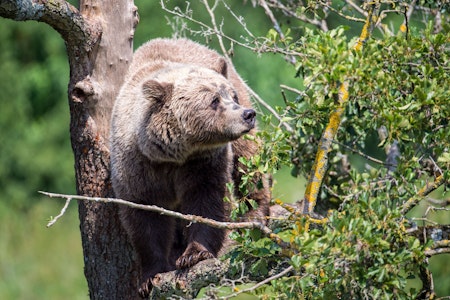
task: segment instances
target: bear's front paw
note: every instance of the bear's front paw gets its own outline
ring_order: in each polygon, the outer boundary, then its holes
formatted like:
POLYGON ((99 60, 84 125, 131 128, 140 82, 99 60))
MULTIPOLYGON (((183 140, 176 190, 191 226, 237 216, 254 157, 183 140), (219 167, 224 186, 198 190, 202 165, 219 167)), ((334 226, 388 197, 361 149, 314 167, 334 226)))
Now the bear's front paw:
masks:
POLYGON ((160 274, 156 274, 154 277, 150 277, 142 283, 138 291, 139 295, 143 298, 146 299, 150 296, 150 292, 152 291, 154 284, 158 285, 159 284, 161 280, 161 276, 160 274))
POLYGON ((182 269, 189 268, 201 261, 207 259, 214 258, 214 255, 209 251, 202 245, 196 242, 193 242, 189 244, 187 248, 181 256, 177 259, 176 264, 176 268, 178 269, 182 269))
POLYGON ((149 278, 143 282, 140 287, 138 291, 139 294, 141 298, 145 299, 148 298, 153 286, 151 277, 149 278))

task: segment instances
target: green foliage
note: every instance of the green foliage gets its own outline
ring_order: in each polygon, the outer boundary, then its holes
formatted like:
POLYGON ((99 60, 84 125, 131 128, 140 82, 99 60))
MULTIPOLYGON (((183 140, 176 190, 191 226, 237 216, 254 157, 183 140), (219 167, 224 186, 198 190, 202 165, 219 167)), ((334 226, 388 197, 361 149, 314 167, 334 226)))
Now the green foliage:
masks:
POLYGON ((353 190, 358 196, 345 203, 340 211, 333 210, 328 216, 328 221, 323 225, 314 225, 308 230, 307 225, 310 221, 306 218, 294 216, 278 234, 290 243, 291 255, 268 238, 259 238, 253 231, 247 231, 243 234, 233 236, 240 245, 231 255, 233 267, 238 268, 243 260, 252 260, 252 274, 268 273, 267 267, 289 262, 298 273, 271 281, 271 287, 264 286, 256 291, 261 296, 271 289, 278 298, 272 299, 387 299, 410 299, 416 296, 418 291, 414 289, 408 290, 408 279, 414 278, 425 264, 424 259, 424 251, 428 245, 424 245, 406 233, 406 229, 410 224, 386 198, 393 186, 374 191, 372 181, 365 179, 353 190))
MULTIPOLYGON (((422 35, 412 36, 408 39, 402 34, 382 39, 373 39, 368 42, 361 53, 356 53, 352 48, 354 40, 348 42, 342 27, 325 33, 308 30, 299 42, 298 50, 308 58, 299 62, 297 70, 304 80, 303 84, 308 87, 303 94, 288 101, 285 113, 292 126, 296 129, 284 143, 285 146, 293 146, 293 160, 299 172, 306 176, 311 168, 315 152, 310 143, 317 144, 329 115, 337 105, 336 100, 340 83, 344 80, 348 81, 350 97, 346 112, 346 117, 340 128, 338 141, 365 151, 371 135, 376 135, 379 128, 386 128, 388 134, 378 142, 386 149, 396 140, 401 144, 401 161, 414 169, 421 155, 430 155, 436 160, 445 162, 448 155, 449 132, 446 128, 450 115, 447 105, 450 93, 445 87, 450 81, 448 69, 449 51, 445 51, 448 28, 438 34, 432 34, 429 25, 422 35)), ((270 160, 285 152, 267 150, 274 155, 270 160)), ((345 152, 345 148, 336 145, 336 151, 345 152)), ((278 144, 284 140, 277 140, 275 135, 271 142, 278 144)), ((282 145, 278 149, 286 149, 282 145)))
MULTIPOLYGON (((264 299, 374 299, 411 298, 417 295, 420 285, 411 287, 410 278, 417 278, 421 267, 427 267, 424 252, 427 246, 405 233, 415 223, 398 213, 403 202, 416 194, 418 189, 440 172, 449 179, 450 150, 449 139, 449 27, 444 16, 440 29, 435 33, 436 21, 427 9, 447 15, 448 10, 443 1, 416 1, 417 6, 426 5, 425 10, 412 14, 406 32, 396 31, 404 20, 406 1, 384 1, 382 9, 397 10, 398 14, 387 13, 383 21, 395 35, 384 34, 375 29, 373 37, 366 42, 361 52, 354 52, 353 46, 362 26, 350 18, 364 18, 342 1, 332 1, 332 7, 323 1, 302 1, 306 5, 296 7, 294 1, 280 1, 292 12, 307 19, 297 19, 272 7, 280 27, 274 26, 260 7, 254 8, 248 0, 245 4, 229 1, 230 9, 240 16, 236 19, 218 2, 215 6, 216 17, 223 33, 254 49, 254 54, 233 42, 225 41, 228 53, 232 56, 236 68, 249 85, 275 108, 280 118, 267 114, 261 117, 259 138, 264 142, 261 154, 243 162, 248 169, 243 178, 242 190, 252 188, 245 184, 258 172, 272 172, 279 181, 287 181, 286 177, 278 177, 280 167, 291 168, 294 176, 309 177, 321 135, 331 113, 337 106, 338 87, 344 81, 349 83, 349 101, 330 156, 330 165, 320 196, 318 210, 329 218, 324 224, 311 224, 311 220, 294 214, 282 221, 275 231, 289 246, 285 249, 256 230, 245 230, 232 235, 239 246, 229 255, 235 275, 239 278, 242 265, 250 265, 250 277, 274 276, 289 266, 295 268, 292 272, 248 292, 264 299), (286 91, 282 97, 276 87, 281 83, 299 89, 301 93, 286 91), (325 32, 308 20, 326 20, 330 30, 325 32), (296 57, 295 67, 291 65, 291 55, 296 57), (394 165, 387 163, 393 153, 394 165), (287 124, 294 130, 287 130, 283 123, 287 124), (327 213, 329 207, 337 208, 327 213)), ((71 235, 57 243, 53 236, 66 237, 61 233, 48 237, 43 220, 57 211, 56 207, 37 204, 36 190, 70 192, 74 190, 73 164, 68 131, 69 119, 67 101, 68 66, 63 43, 59 36, 43 24, 31 23, 21 24, 1 19, 0 76, 0 142, 0 197, 1 235, 0 246, 1 277, 8 279, 0 284, 0 298, 20 299, 37 297, 60 298, 68 294, 81 298, 87 293, 81 270, 80 253, 67 252, 72 249, 81 250, 78 236, 71 235)), ((219 49, 213 32, 195 24, 186 27, 186 20, 172 22, 159 7, 158 1, 136 1, 141 19, 135 35, 135 48, 150 38, 173 35, 169 24, 183 34, 219 49)), ((448 257, 431 257, 437 291, 448 296, 448 257)), ((209 25, 209 16, 200 2, 188 2, 191 16, 209 25)), ((186 5, 186 1, 164 1, 173 5, 186 5)), ((434 220, 448 223, 448 214, 434 220)), ((445 186, 433 197, 440 197, 447 191, 445 186)), ((292 189, 302 189, 298 181, 294 181, 292 189)), ((72 214, 68 226, 72 228, 76 221, 72 214)), ((235 212, 242 212, 248 207, 241 204, 235 212)))
POLYGON ((2 108, 0 115, 1 146, 0 151, 0 177, 1 201, 6 202, 15 208, 28 209, 34 203, 30 199, 37 198, 37 190, 74 191, 73 168, 73 156, 71 152, 69 134, 69 118, 67 101, 68 65, 65 55, 64 43, 56 32, 45 31, 46 25, 37 23, 21 24, 6 20, 2 20, 2 29, 0 35, 3 42, 0 46, 0 72, 1 76, 0 85, 0 104, 2 108))
MULTIPOLYGON (((290 244, 288 248, 281 247, 273 240, 266 237, 258 240, 252 230, 232 235, 240 245, 231 256, 232 266, 238 269, 242 261, 250 260, 251 270, 258 274, 288 263, 296 269, 291 275, 272 280, 270 284, 257 288, 254 293, 264 299, 411 299, 418 295, 420 287, 412 287, 410 279, 418 279, 422 269, 428 267, 424 251, 433 243, 423 244, 417 239, 407 234, 407 229, 417 225, 400 213, 403 202, 417 195, 417 190, 438 175, 450 178, 449 161, 450 133, 448 129, 450 114, 448 107, 450 76, 448 43, 450 28, 446 23, 439 32, 434 32, 432 22, 408 27, 408 32, 368 39, 361 52, 353 49, 357 37, 350 38, 346 35, 348 27, 341 26, 326 32, 303 27, 303 36, 296 40, 289 36, 282 40, 277 31, 269 29, 267 46, 272 46, 287 42, 286 48, 301 54, 296 65, 296 73, 305 89, 285 97, 285 107, 278 107, 279 119, 267 116, 262 119, 274 125, 269 130, 260 132, 260 138, 265 141, 261 154, 244 162, 249 169, 248 177, 255 171, 277 171, 282 165, 292 167, 293 175, 309 176, 315 157, 319 140, 331 114, 338 106, 338 95, 341 84, 345 81, 349 86, 349 99, 345 106, 345 113, 330 155, 330 165, 319 200, 325 208, 318 207, 319 212, 328 216, 324 225, 310 225, 312 220, 293 214, 286 220, 285 229, 277 228, 277 234, 290 244), (288 123, 293 130, 286 130, 283 123, 288 123), (338 208, 327 212, 328 208, 338 208)), ((445 186, 440 195, 447 191, 445 186)))

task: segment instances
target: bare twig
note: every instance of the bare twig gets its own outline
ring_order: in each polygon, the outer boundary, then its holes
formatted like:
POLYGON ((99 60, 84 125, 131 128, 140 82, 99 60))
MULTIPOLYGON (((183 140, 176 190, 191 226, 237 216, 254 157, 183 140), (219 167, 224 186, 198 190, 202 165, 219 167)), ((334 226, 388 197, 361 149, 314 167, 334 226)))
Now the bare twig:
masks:
MULTIPOLYGON (((367 17, 367 12, 350 0, 345 0, 345 2, 359 13, 364 16, 367 17)), ((375 25, 380 31, 390 35, 391 36, 394 34, 389 30, 385 24, 381 23, 381 18, 380 17, 379 22, 378 21, 375 25)))
MULTIPOLYGON (((182 18, 191 22, 201 27, 202 29, 202 34, 207 35, 215 35, 220 36, 228 40, 234 44, 258 53, 279 53, 285 55, 290 55, 300 57, 304 57, 303 54, 294 50, 286 49, 278 47, 271 47, 267 46, 267 38, 263 37, 256 37, 252 34, 248 36, 250 36, 251 40, 246 40, 242 42, 226 34, 222 31, 196 19, 180 10, 179 7, 176 7, 172 10, 165 6, 164 0, 159 1, 163 10, 175 16, 182 18)), ((243 26, 244 30, 248 33, 248 29, 240 18, 235 19, 243 26)), ((237 18, 236 17, 233 13, 233 17, 237 18)))
POLYGON ((64 205, 59 214, 50 220, 47 225, 47 228, 50 227, 56 223, 58 219, 64 215, 72 198, 67 198, 65 205, 64 205))
POLYGON ((69 195, 39 191, 40 193, 52 198, 73 199, 78 200, 108 203, 113 203, 127 206, 132 208, 145 210, 180 219, 194 223, 201 223, 215 228, 232 230, 239 229, 259 229, 263 234, 271 239, 284 248, 290 248, 289 244, 285 243, 279 236, 272 232, 272 230, 260 222, 255 221, 239 222, 222 222, 199 216, 187 214, 184 214, 153 205, 147 205, 139 204, 121 199, 113 198, 92 197, 75 195, 69 195))
MULTIPOLYGON (((283 33, 279 24, 272 12, 268 6, 265 0, 260 0, 259 3, 262 8, 263 6, 264 11, 271 21, 275 30, 279 34, 281 42, 283 43, 284 47, 288 47, 284 33, 283 33)), ((296 60, 294 56, 289 56, 285 58, 288 62, 295 66, 296 64, 296 60)))
POLYGON ((270 6, 280 10, 280 11, 286 15, 297 19, 303 22, 311 24, 315 26, 321 30, 325 32, 328 31, 328 26, 325 19, 321 20, 314 18, 313 19, 309 18, 304 14, 298 14, 296 9, 294 8, 288 7, 284 5, 281 1, 270 1, 270 6))
MULTIPOLYGON (((439 206, 439 208, 444 208, 449 205, 450 205, 450 198, 441 200, 436 199, 428 197, 426 201, 433 205, 438 207, 435 207, 434 206, 435 211, 439 206)), ((450 209, 445 209, 446 211, 450 210, 450 209)))
POLYGON ((404 13, 404 18, 403 22, 400 26, 400 31, 405 32, 407 40, 409 37, 409 21, 411 17, 414 10, 416 0, 413 0, 410 5, 406 4, 407 6, 404 13))
POLYGON ((272 12, 268 6, 265 0, 260 0, 259 3, 259 4, 264 10, 267 16, 268 16, 272 23, 274 28, 278 33, 279 34, 281 39, 284 40, 285 38, 284 33, 283 33, 279 24, 272 12))
POLYGON ((333 141, 333 143, 335 143, 348 150, 359 155, 368 160, 378 164, 386 166, 390 166, 390 164, 388 164, 382 161, 368 155, 359 150, 348 146, 337 141, 333 141))
POLYGON ((222 222, 194 215, 187 215, 160 207, 153 205, 144 205, 120 199, 114 198, 91 197, 85 196, 59 194, 40 191, 40 193, 52 198, 73 199, 78 200, 98 202, 108 203, 112 203, 129 206, 129 207, 149 211, 195 223, 202 223, 216 228, 225 229, 246 229, 259 228, 266 234, 272 234, 271 230, 259 222, 241 222, 237 223, 231 222, 222 222))
POLYGON ((292 127, 287 123, 283 121, 281 116, 266 102, 252 89, 246 84, 247 89, 253 98, 261 105, 265 108, 279 121, 281 126, 284 126, 287 131, 291 133, 295 132, 294 131, 292 127))
POLYGON ((251 287, 247 288, 226 296, 219 298, 222 299, 228 299, 231 297, 235 297, 240 294, 248 292, 251 292, 264 285, 267 284, 273 280, 280 278, 286 275, 294 270, 293 266, 290 266, 281 272, 275 275, 265 279, 259 282, 251 287))
POLYGON ((363 10, 360 6, 356 5, 353 1, 349 0, 344 1, 359 13, 366 17, 367 17, 367 12, 363 10))
POLYGON ((301 96, 306 96, 306 93, 297 89, 291 87, 286 85, 281 84, 280 87, 280 88, 285 89, 289 91, 293 92, 301 96))
MULTIPOLYGON (((204 0, 202 1, 209 15, 215 32, 222 32, 222 31, 217 25, 214 12, 213 13, 213 8, 210 7, 208 1, 206 0, 204 0)), ((224 46, 222 35, 216 34, 221 49, 223 54, 230 63, 231 61, 231 60, 226 49, 225 44, 224 46)), ((217 5, 217 1, 216 0, 215 6, 217 5)))
POLYGON ((448 248, 441 248, 429 250, 425 250, 424 254, 428 257, 434 256, 440 254, 445 254, 450 253, 450 247, 448 248))

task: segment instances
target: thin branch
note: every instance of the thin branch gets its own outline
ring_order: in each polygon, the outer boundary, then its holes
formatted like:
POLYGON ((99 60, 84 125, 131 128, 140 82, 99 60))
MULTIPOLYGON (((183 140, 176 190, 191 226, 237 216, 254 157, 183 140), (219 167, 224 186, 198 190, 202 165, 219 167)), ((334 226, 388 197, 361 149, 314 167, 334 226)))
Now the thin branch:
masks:
POLYGON ((257 38, 249 29, 245 22, 245 20, 242 16, 238 16, 224 0, 222 3, 227 10, 233 17, 242 27, 248 36, 254 40, 258 39, 257 38))
POLYGON ((60 217, 62 217, 65 213, 69 205, 71 200, 72 200, 71 198, 67 198, 65 205, 63 207, 58 215, 50 220, 47 225, 47 228, 50 227, 56 223, 60 217))
POLYGON ((293 92, 301 96, 305 96, 308 95, 304 92, 299 90, 286 85, 281 84, 280 87, 281 89, 285 89, 291 92, 293 92))
POLYGON ((432 248, 434 249, 445 248, 450 248, 450 240, 439 240, 441 241, 436 241, 433 246, 432 248))
POLYGON ((279 121, 281 126, 284 126, 287 131, 291 133, 295 132, 294 131, 292 127, 289 124, 282 120, 282 117, 273 109, 271 105, 270 105, 266 102, 254 91, 246 84, 245 84, 252 97, 261 105, 265 108, 279 121))
MULTIPOLYGON (((232 43, 253 51, 257 53, 280 53, 284 55, 289 55, 301 57, 304 57, 304 54, 298 52, 293 50, 278 48, 280 47, 271 47, 267 46, 267 38, 263 37, 255 37, 254 35, 250 35, 251 37, 251 41, 242 42, 224 33, 220 30, 215 29, 207 24, 198 20, 187 14, 181 11, 179 7, 176 7, 172 10, 166 7, 164 0, 161 0, 160 3, 163 10, 175 16, 182 18, 191 22, 199 26, 203 29, 202 33, 209 35, 213 34, 219 36, 228 40, 232 43), (254 46, 250 45, 253 44, 254 46)), ((248 30, 240 19, 237 19, 240 24, 244 26, 244 28, 248 33, 248 30)), ((234 18, 236 16, 233 14, 234 18)))
MULTIPOLYGON (((215 32, 222 32, 222 30, 218 28, 213 10, 214 9, 209 6, 208 0, 204 0, 202 1, 210 17, 211 22, 213 26, 215 32)), ((231 60, 229 56, 223 41, 222 35, 220 35, 216 34, 221 49, 223 54, 226 58, 229 63, 231 63, 231 60)), ((217 1, 215 4, 216 7, 217 3, 217 1)))
POLYGON ((163 10, 171 14, 176 16, 187 20, 209 31, 218 36, 220 36, 227 39, 233 43, 234 43, 248 49, 253 50, 254 50, 254 48, 245 43, 240 42, 237 40, 231 37, 226 35, 222 32, 213 28, 208 25, 207 24, 195 19, 192 17, 184 13, 177 7, 173 10, 167 8, 164 2, 164 0, 161 0, 160 3, 163 10))
POLYGON ((259 282, 251 287, 247 288, 226 296, 219 298, 222 299, 228 299, 231 297, 235 297, 243 293, 251 292, 264 285, 267 284, 272 281, 282 277, 294 270, 293 266, 289 266, 288 268, 277 274, 259 282))
MULTIPOLYGON (((444 208, 449 205, 450 205, 450 198, 441 200, 436 199, 428 197, 427 200, 427 202, 438 207, 434 207, 435 211, 438 208, 444 208)), ((445 209, 446 211, 450 210, 450 209, 445 209)))
POLYGON ((450 253, 450 247, 446 248, 442 248, 432 249, 425 250, 424 254, 428 257, 429 257, 441 254, 445 254, 450 253))
POLYGON ((367 12, 363 10, 360 6, 356 5, 353 1, 349 0, 346 0, 344 1, 359 13, 364 16, 367 17, 367 12))
POLYGON ((345 19, 351 21, 363 23, 365 22, 365 20, 360 18, 355 17, 344 14, 341 10, 336 9, 330 5, 322 3, 323 6, 329 9, 333 12, 345 19))
MULTIPOLYGON (((359 13, 366 17, 367 17, 368 13, 361 8, 352 1, 350 0, 346 0, 344 1, 359 13)), ((379 21, 375 25, 380 31, 388 34, 393 37, 393 33, 389 30, 385 24, 381 23, 381 17, 379 21)))
MULTIPOLYGON (((433 278, 431 271, 427 268, 423 266, 420 266, 419 277, 422 282, 422 287, 421 291, 417 297, 415 298, 418 299, 434 299, 435 297, 434 289, 433 278)), ((428 264, 428 260, 426 260, 427 262, 428 264)))
MULTIPOLYGON (((450 253, 450 225, 440 224, 433 222, 429 222, 429 220, 421 218, 420 222, 421 220, 433 225, 415 226, 406 230, 406 234, 416 237, 423 245, 429 241, 433 241, 429 248, 426 249, 424 253, 428 257, 434 256, 439 254, 450 253)), ((412 219, 413 223, 419 219, 412 219)))
POLYGON ((279 34, 281 39, 285 41, 285 37, 278 22, 270 9, 267 4, 265 0, 260 0, 259 3, 259 4, 264 10, 267 16, 268 16, 272 23, 274 28, 278 33, 279 34))
POLYGON ((304 14, 297 14, 297 9, 293 8, 287 7, 280 1, 270 1, 270 6, 280 10, 287 16, 289 16, 297 19, 303 22, 311 24, 323 31, 326 32, 328 31, 328 26, 326 22, 326 20, 319 20, 315 18, 313 19, 309 18, 304 14))
POLYGON ((391 165, 384 162, 368 155, 359 150, 346 145, 334 140, 333 143, 335 143, 344 148, 352 152, 353 153, 357 154, 368 160, 381 165, 386 166, 391 166, 391 165))
POLYGON ((127 206, 132 208, 145 210, 187 221, 194 223, 201 223, 215 228, 232 230, 239 229, 257 229, 261 230, 263 234, 273 240, 283 248, 287 248, 290 246, 283 241, 269 228, 260 222, 253 221, 241 222, 222 222, 199 216, 187 214, 184 214, 153 205, 144 205, 120 199, 114 198, 91 197, 85 196, 59 194, 40 191, 38 192, 51 198, 71 199, 96 202, 109 203, 113 203, 127 206))
POLYGON ((404 13, 404 18, 403 22, 400 26, 400 31, 404 32, 406 35, 407 40, 409 37, 409 21, 412 15, 415 6, 416 0, 413 0, 410 5, 406 4, 409 7, 407 7, 405 12, 404 13))
MULTIPOLYGON (((265 0, 260 0, 259 3, 260 6, 263 7, 264 11, 271 21, 275 30, 279 34, 281 42, 283 43, 284 47, 288 48, 288 46, 284 33, 283 33, 279 24, 272 12, 268 6, 265 0)), ((294 56, 289 56, 285 58, 288 62, 295 66, 296 64, 296 60, 294 56)))
POLYGON ((443 175, 439 175, 433 182, 428 183, 418 191, 417 195, 416 195, 412 197, 404 203, 402 209, 401 208, 402 215, 406 213, 419 202, 426 196, 435 190, 446 182, 443 175))
POLYGON ((118 204, 127 206, 132 208, 145 210, 176 218, 195 223, 202 223, 215 228, 224 229, 249 229, 258 228, 266 234, 271 234, 272 232, 270 229, 259 222, 241 222, 237 223, 231 222, 222 222, 199 216, 187 214, 187 215, 160 207, 153 205, 145 205, 127 201, 122 199, 112 198, 93 197, 74 195, 69 195, 39 191, 41 192, 38 192, 51 198, 73 199, 78 200, 118 204))

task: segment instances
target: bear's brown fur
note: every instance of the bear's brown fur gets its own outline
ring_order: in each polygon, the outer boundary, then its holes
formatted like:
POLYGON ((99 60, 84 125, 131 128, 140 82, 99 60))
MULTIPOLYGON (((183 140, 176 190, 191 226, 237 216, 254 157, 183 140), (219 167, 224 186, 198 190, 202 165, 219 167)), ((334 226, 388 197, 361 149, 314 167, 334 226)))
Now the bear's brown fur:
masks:
MULTIPOLYGON (((241 138, 246 133, 254 134, 255 116, 244 84, 231 65, 227 64, 223 57, 203 46, 185 39, 156 39, 145 44, 136 51, 113 110, 111 136, 111 164, 113 188, 117 197, 137 203, 157 205, 169 209, 222 221, 227 220, 228 210, 223 200, 227 193, 226 183, 234 181, 237 188, 240 180, 238 157, 249 157, 257 151, 257 143, 241 138)), ((142 272, 142 283, 141 292, 145 294, 151 284, 151 280, 156 274, 170 270, 187 268, 202 260, 216 256, 224 241, 225 231, 199 224, 187 224, 168 217, 146 211, 121 207, 121 219, 141 260, 142 272)), ((254 190, 248 197, 257 201, 259 208, 249 214, 250 218, 265 216, 268 212, 269 192, 266 184, 262 188, 254 190)), ((236 187, 236 197, 241 197, 236 187)))

